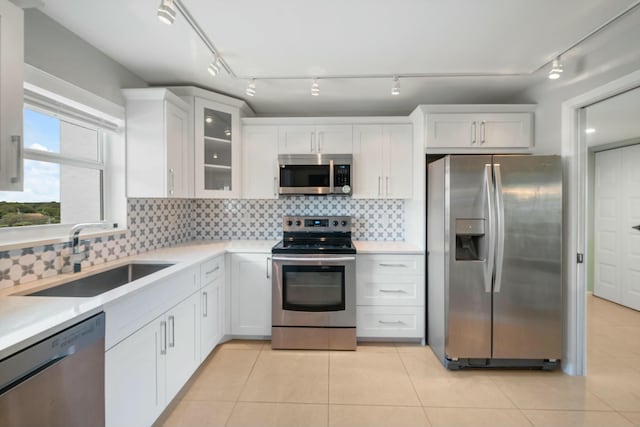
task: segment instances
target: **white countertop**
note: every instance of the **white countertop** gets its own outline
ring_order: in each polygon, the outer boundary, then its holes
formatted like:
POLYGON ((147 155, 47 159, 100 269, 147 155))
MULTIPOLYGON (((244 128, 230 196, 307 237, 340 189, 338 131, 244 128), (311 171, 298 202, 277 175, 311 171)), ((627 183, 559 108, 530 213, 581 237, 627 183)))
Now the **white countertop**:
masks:
MULTIPOLYGON (((238 241, 196 241, 157 250, 84 269, 82 273, 68 273, 0 290, 0 359, 9 355, 63 329, 87 318, 101 311, 104 305, 141 289, 153 283, 209 258, 229 252, 270 253, 271 247, 278 242, 271 240, 256 241, 240 240, 238 241), (175 265, 129 283, 91 298, 31 296, 16 295, 55 285, 94 274, 133 261, 171 263, 175 265)), ((403 242, 353 241, 359 253, 422 254, 423 250, 403 242)))

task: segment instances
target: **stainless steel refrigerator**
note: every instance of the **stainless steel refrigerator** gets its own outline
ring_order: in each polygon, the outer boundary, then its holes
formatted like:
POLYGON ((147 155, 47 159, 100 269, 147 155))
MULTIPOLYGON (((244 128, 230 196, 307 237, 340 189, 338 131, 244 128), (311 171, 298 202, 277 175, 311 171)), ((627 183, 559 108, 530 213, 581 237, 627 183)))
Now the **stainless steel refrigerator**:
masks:
POLYGON ((450 155, 428 164, 427 197, 428 305, 428 344, 446 367, 453 369, 468 367, 530 366, 551 369, 557 365, 562 353, 563 311, 562 292, 562 170, 560 156, 494 155, 450 155))

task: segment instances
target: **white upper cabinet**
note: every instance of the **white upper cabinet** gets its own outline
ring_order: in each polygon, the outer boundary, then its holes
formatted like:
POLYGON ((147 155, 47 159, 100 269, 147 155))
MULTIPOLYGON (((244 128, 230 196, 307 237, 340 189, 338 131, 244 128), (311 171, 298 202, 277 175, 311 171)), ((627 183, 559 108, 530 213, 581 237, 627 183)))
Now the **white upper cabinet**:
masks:
POLYGON ((209 198, 236 198, 240 196, 240 133, 239 110, 235 107, 201 98, 195 97, 195 191, 196 197, 209 198))
POLYGON ((243 199, 278 199, 278 166, 277 162, 278 150, 278 127, 270 125, 258 125, 256 126, 244 126, 242 130, 243 145, 242 164, 242 184, 243 188, 242 195, 243 199))
POLYGON ((391 124, 389 125, 354 125, 353 136, 353 197, 374 199, 381 198, 398 199, 413 198, 412 154, 413 140, 412 124, 391 124))
POLYGON ((192 144, 189 139, 188 105, 168 90, 160 88, 151 88, 147 89, 126 89, 122 91, 127 99, 127 193, 129 197, 186 198, 193 196, 192 153, 192 144))
POLYGON ((450 152, 467 152, 466 149, 476 150, 485 148, 492 149, 527 149, 531 147, 533 141, 532 136, 532 113, 428 113, 427 118, 426 149, 455 149, 450 152))
POLYGON ((24 56, 24 25, 23 10, 7 0, 0 0, 0 190, 23 191, 23 90, 24 56))
POLYGON ((279 127, 278 150, 280 154, 315 154, 319 153, 328 154, 352 154, 352 147, 353 127, 350 125, 288 125, 279 127))

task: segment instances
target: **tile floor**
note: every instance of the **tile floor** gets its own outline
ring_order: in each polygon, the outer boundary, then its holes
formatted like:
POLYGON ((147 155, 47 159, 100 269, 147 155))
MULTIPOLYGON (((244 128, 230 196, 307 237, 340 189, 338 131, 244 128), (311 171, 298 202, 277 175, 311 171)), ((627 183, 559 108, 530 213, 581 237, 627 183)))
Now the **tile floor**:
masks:
POLYGON ((640 313, 590 296, 588 306, 588 377, 569 377, 560 372, 518 371, 472 371, 450 372, 443 368, 428 348, 414 345, 388 344, 361 344, 356 352, 297 351, 272 351, 268 342, 233 341, 220 346, 209 358, 165 420, 164 427, 234 426, 457 426, 640 426, 640 313))

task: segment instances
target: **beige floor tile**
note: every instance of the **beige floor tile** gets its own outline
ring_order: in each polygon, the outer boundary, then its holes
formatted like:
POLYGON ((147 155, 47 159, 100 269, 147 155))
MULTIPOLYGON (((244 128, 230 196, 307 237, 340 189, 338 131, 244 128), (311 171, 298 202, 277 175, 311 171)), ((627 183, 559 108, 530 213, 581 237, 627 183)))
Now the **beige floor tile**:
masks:
POLYGON ((637 427, 640 427, 640 411, 636 412, 621 412, 621 416, 622 415, 630 421, 637 427))
POLYGON ((203 369, 199 372, 198 377, 194 379, 190 388, 185 394, 184 400, 233 401, 237 400, 259 354, 259 351, 253 350, 228 350, 225 348, 221 348, 214 353, 207 361, 203 369))
POLYGON ((488 409, 466 408, 424 408, 426 414, 433 427, 531 427, 531 424, 519 409, 488 409))
POLYGON ((238 402, 235 407, 227 423, 227 427, 326 427, 328 424, 328 405, 306 404, 272 403, 238 402))
POLYGON ((433 353, 431 349, 427 346, 423 346, 422 344, 416 343, 396 343, 396 347, 398 352, 403 353, 427 353, 425 352, 433 353))
POLYGON ((412 379, 417 378, 453 378, 477 376, 485 376, 491 371, 480 370, 451 371, 445 368, 432 351, 428 350, 427 352, 399 352, 400 357, 409 375, 412 379))
POLYGON ((328 352, 281 351, 262 351, 259 356, 242 392, 239 401, 258 402, 324 403, 328 403, 329 376, 328 371, 328 352))
POLYGON ((396 345, 394 343, 376 342, 358 342, 357 347, 357 352, 366 352, 389 353, 397 353, 396 345))
POLYGON ((527 378, 520 375, 505 376, 493 377, 502 391, 521 409, 579 410, 609 410, 613 409, 587 389, 585 377, 573 377, 565 375, 540 376, 527 378))
POLYGON ((620 411, 637 411, 640 407, 640 374, 620 373, 610 373, 600 374, 595 373, 587 374, 586 381, 588 390, 594 394, 614 409, 620 411))
POLYGON ((336 427, 427 427, 430 425, 421 407, 391 406, 366 406, 344 405, 330 405, 329 412, 329 427, 336 427))
POLYGON ((350 352, 330 352, 329 391, 330 404, 378 405, 396 405, 419 406, 420 403, 406 371, 398 354, 394 353, 350 352))
POLYGON ((490 378, 476 375, 472 376, 464 376, 464 372, 457 377, 445 378, 411 378, 423 406, 428 407, 455 407, 478 408, 514 408, 513 403, 490 378))
POLYGON ((228 350, 230 349, 253 350, 260 350, 266 347, 270 347, 270 341, 260 340, 232 340, 222 344, 221 348, 228 350))
POLYGON ((163 425, 163 427, 224 427, 234 407, 234 402, 188 401, 184 400, 179 403, 163 425))
POLYGON ((536 427, 632 427, 634 426, 631 422, 615 412, 587 411, 560 411, 538 410, 524 410, 523 412, 536 427))

